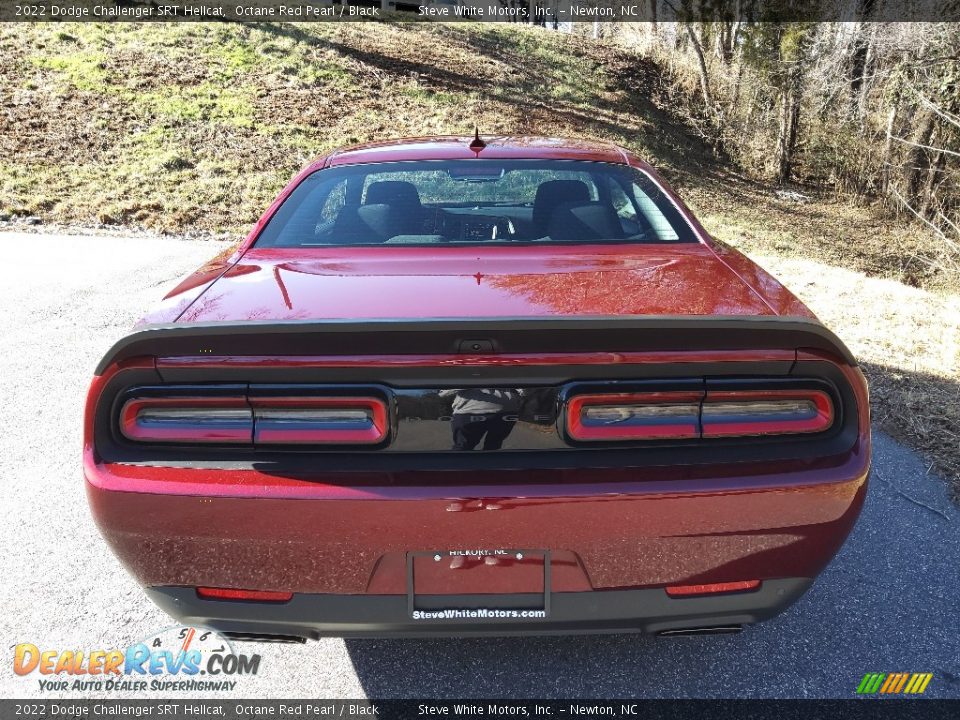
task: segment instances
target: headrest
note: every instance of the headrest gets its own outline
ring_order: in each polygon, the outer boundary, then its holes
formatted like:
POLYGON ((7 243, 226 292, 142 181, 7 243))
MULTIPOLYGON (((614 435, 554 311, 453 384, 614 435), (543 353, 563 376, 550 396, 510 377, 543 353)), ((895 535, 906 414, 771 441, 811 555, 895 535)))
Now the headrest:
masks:
POLYGON ((417 189, 412 183, 403 181, 379 181, 369 185, 366 192, 365 205, 378 204, 420 206, 421 202, 417 189))
POLYGON ((576 202, 572 203, 564 203, 557 207, 550 219, 547 233, 551 239, 571 242, 613 239, 621 239, 625 236, 622 226, 616 214, 609 205, 599 202, 576 202))
POLYGON ((533 207, 532 219, 535 226, 542 232, 546 232, 546 227, 550 220, 551 216, 558 205, 570 202, 586 202, 590 200, 590 193, 586 183, 578 180, 550 180, 542 183, 538 186, 533 207))
POLYGON ((397 211, 389 205, 383 204, 374 204, 361 206, 346 206, 341 209, 336 219, 333 232, 337 243, 342 245, 377 243, 384 242, 395 235, 403 232, 403 226, 397 211))

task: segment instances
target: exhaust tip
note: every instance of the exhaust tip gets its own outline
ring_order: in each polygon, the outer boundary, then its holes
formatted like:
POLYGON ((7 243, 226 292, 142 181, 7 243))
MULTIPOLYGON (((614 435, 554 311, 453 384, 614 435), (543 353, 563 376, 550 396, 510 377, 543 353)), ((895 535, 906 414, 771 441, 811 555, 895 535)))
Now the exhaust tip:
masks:
POLYGON ((307 638, 300 636, 280 634, 260 633, 221 631, 220 634, 231 640, 246 642, 276 643, 293 644, 305 644, 307 638))
POLYGON ((665 630, 658 632, 657 635, 663 637, 677 637, 707 635, 730 634, 736 634, 742 631, 742 624, 696 628, 685 628, 665 630))

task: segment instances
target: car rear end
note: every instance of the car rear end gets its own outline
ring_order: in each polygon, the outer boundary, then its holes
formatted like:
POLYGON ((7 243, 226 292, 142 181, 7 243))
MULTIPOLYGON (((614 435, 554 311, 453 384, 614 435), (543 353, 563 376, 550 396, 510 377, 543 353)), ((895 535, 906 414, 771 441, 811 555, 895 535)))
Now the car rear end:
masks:
POLYGON ((87 402, 84 459, 88 494, 96 521, 112 549, 158 605, 178 619, 244 637, 271 639, 365 636, 643 631, 657 633, 728 631, 777 615, 802 595, 840 547, 859 514, 867 486, 870 446, 867 386, 848 350, 814 319, 797 317, 593 317, 187 323, 145 328, 117 344, 100 365, 87 402))

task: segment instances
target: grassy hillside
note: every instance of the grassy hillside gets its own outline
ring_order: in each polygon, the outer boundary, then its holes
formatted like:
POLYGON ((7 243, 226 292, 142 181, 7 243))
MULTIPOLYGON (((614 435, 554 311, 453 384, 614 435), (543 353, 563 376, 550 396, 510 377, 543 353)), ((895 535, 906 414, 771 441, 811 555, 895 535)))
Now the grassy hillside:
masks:
POLYGON ((0 209, 8 214, 30 214, 63 221, 138 224, 164 230, 243 231, 296 169, 321 152, 344 144, 404 135, 469 133, 477 122, 484 132, 590 134, 614 139, 676 163, 680 154, 703 153, 644 96, 620 108, 630 76, 623 74, 619 59, 566 37, 498 28, 437 27, 425 24, 191 25, 54 25, 0 28, 0 64, 4 77, 19 80, 5 84, 0 209))
POLYGON ((408 135, 469 133, 476 122, 485 133, 576 135, 609 139, 641 152, 678 184, 717 236, 755 250, 823 257, 845 266, 898 277, 916 285, 943 284, 938 269, 925 261, 927 240, 923 231, 823 197, 806 204, 778 199, 771 187, 749 183, 728 172, 683 118, 686 98, 671 92, 668 79, 652 61, 592 41, 524 26, 357 23, 353 24, 78 24, 8 25, 0 27, 0 205, 0 215, 37 216, 48 222, 144 226, 162 231, 244 232, 291 175, 317 154, 343 144, 408 135))
POLYGON ((294 172, 324 150, 350 143, 408 135, 470 133, 476 122, 485 133, 591 136, 612 140, 638 151, 658 166, 679 189, 714 235, 751 253, 808 264, 781 263, 786 279, 867 362, 880 426, 926 450, 947 473, 960 478, 960 407, 956 270, 937 263, 937 244, 922 228, 820 195, 780 196, 774 187, 744 179, 726 165, 684 120, 689 102, 653 61, 597 42, 526 27, 380 23, 283 25, 193 24, 54 24, 0 26, 0 216, 36 216, 47 223, 144 227, 159 231, 243 234, 294 172), (917 287, 919 291, 846 296, 841 304, 826 277, 847 277, 819 270, 824 266, 859 271, 917 287))

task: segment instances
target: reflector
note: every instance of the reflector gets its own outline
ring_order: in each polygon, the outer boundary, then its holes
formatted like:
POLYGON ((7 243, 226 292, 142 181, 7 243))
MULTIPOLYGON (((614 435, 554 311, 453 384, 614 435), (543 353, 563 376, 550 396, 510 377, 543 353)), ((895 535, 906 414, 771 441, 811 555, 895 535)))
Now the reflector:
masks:
POLYGON ((673 596, 688 596, 721 593, 738 592, 750 591, 759 588, 760 584, 760 580, 745 580, 732 582, 708 584, 673 586, 667 586, 665 589, 668 595, 673 596))
POLYGON ((257 601, 262 602, 286 602, 292 599, 294 593, 288 592, 253 590, 246 590, 222 588, 197 587, 196 591, 198 596, 204 599, 257 601))

